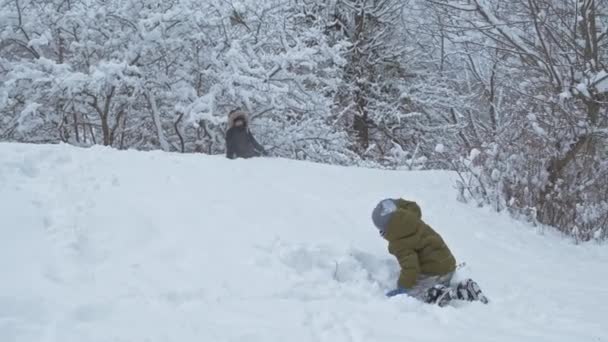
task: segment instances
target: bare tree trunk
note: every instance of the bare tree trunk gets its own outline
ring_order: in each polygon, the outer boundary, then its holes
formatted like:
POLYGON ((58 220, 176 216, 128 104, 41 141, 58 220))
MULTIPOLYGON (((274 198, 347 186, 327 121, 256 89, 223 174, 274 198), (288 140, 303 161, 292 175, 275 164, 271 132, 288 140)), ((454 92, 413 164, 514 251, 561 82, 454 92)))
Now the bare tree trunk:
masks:
POLYGON ((356 104, 356 112, 354 118, 353 127, 357 135, 361 147, 366 150, 369 145, 369 135, 368 118, 366 86, 364 79, 367 79, 367 75, 362 74, 365 69, 362 64, 363 62, 363 57, 361 54, 360 44, 361 46, 365 27, 365 16, 366 14, 364 8, 362 7, 359 12, 355 14, 355 33, 354 38, 355 44, 353 51, 352 63, 354 67, 354 73, 353 77, 355 82, 356 87, 354 100, 356 104))
POLYGON ((75 138, 77 143, 80 143, 80 138, 79 127, 78 129, 79 124, 78 115, 73 106, 72 105, 73 128, 74 127, 75 134, 75 138))
POLYGON ((158 139, 162 150, 165 151, 170 151, 170 146, 164 134, 160 117, 160 113, 157 106, 157 102, 154 94, 150 90, 146 90, 146 98, 150 107, 152 116, 156 129, 158 139))
POLYGON ((180 113, 177 119, 174 123, 174 128, 178 137, 180 141, 180 149, 181 153, 185 153, 185 144, 183 136, 179 128, 179 125, 182 119, 183 119, 184 113, 180 113))

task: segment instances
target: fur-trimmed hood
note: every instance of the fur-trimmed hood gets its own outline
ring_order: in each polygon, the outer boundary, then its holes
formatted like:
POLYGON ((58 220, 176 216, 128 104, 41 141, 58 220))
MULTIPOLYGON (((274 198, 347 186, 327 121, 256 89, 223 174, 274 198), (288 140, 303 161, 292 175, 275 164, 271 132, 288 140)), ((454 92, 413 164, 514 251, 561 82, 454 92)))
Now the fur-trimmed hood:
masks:
POLYGON ((239 110, 234 110, 229 113, 228 118, 228 128, 230 128, 234 127, 234 122, 239 118, 245 119, 244 120, 247 127, 249 123, 249 119, 247 113, 243 111, 239 110))

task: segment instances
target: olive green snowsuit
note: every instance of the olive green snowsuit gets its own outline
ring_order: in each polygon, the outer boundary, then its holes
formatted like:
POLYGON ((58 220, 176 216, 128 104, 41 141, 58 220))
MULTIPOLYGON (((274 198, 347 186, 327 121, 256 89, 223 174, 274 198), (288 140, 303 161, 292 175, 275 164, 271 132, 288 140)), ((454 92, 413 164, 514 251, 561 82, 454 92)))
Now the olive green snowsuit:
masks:
POLYGON ((401 199, 396 201, 398 209, 390 217, 384 238, 389 242, 388 247, 389 252, 396 257, 401 267, 401 271, 398 281, 399 287, 409 289, 416 285, 419 276, 440 276, 455 271, 456 265, 455 258, 439 234, 437 233, 421 219, 421 208, 414 202, 401 199))

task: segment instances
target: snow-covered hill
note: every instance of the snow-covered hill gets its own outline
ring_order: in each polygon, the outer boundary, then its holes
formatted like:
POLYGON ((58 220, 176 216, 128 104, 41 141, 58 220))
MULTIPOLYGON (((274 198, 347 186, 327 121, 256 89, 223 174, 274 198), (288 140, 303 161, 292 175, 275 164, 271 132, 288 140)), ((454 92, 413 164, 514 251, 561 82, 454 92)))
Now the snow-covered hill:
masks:
POLYGON ((452 174, 444 172, 395 172, 327 166, 294 161, 267 159, 229 161, 220 156, 166 154, 159 152, 120 152, 104 148, 78 149, 73 147, 0 144, 0 341, 55 342, 258 341, 443 341, 608 342, 608 247, 597 245, 576 246, 548 231, 543 236, 533 228, 502 215, 456 202, 452 174), (459 261, 468 263, 458 276, 473 276, 491 299, 491 304, 459 303, 442 309, 404 297, 386 298, 383 294, 394 285, 398 267, 370 222, 370 212, 377 200, 387 196, 404 196, 421 204, 425 220, 442 233, 459 261))

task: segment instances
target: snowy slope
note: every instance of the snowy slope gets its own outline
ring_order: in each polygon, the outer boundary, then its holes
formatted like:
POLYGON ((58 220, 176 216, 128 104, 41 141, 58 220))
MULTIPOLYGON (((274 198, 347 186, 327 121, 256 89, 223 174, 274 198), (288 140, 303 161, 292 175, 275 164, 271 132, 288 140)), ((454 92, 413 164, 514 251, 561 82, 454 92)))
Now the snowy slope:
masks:
POLYGON ((326 166, 293 161, 266 159, 229 161, 219 156, 165 154, 161 152, 119 152, 104 148, 78 149, 73 147, 0 144, 0 342, 167 341, 497 341, 608 342, 608 286, 608 247, 595 245, 576 246, 548 232, 543 236, 533 228, 495 213, 456 202, 450 172, 395 172, 326 166), (474 276, 493 302, 489 305, 461 303, 441 309, 404 297, 388 299, 383 295, 395 282, 398 267, 370 222, 369 213, 376 201, 385 196, 403 196, 420 202, 425 220, 441 232, 459 260, 468 263, 458 276, 474 276))

